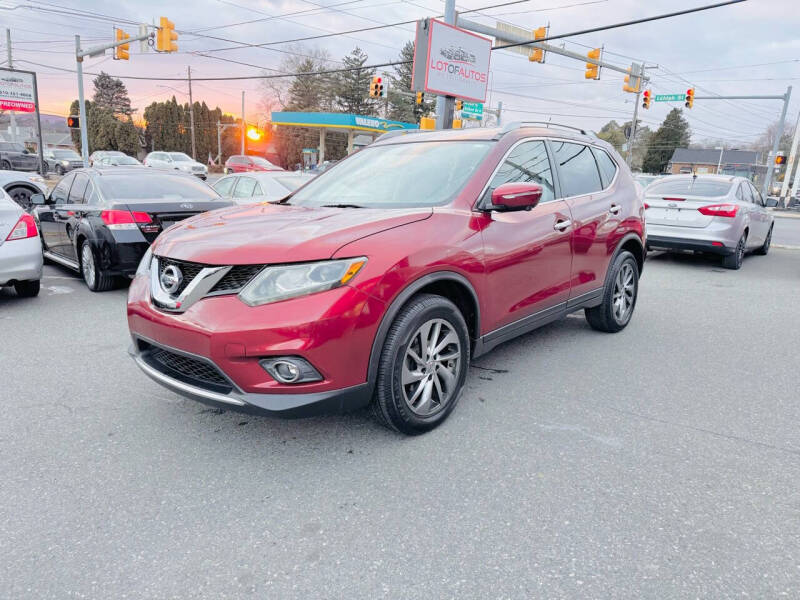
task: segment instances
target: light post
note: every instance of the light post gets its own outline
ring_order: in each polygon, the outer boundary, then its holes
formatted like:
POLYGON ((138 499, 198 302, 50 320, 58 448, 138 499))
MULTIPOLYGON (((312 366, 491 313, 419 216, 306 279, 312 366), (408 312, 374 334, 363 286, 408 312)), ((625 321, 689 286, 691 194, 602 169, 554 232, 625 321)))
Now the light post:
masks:
POLYGON ((714 148, 720 150, 720 152, 716 174, 720 175, 721 163, 724 149, 725 148, 721 147, 714 148))

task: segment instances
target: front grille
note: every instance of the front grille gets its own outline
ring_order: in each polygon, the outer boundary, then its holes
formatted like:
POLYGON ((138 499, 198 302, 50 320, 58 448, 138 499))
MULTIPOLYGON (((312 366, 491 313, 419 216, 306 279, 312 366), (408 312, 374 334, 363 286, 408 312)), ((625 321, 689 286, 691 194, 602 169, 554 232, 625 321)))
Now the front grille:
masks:
POLYGON ((159 278, 167 266, 173 265, 179 268, 184 276, 180 286, 173 295, 179 296, 188 285, 199 273, 207 265, 200 263, 174 260, 168 258, 158 257, 159 265, 159 278))
POLYGON ((231 269, 212 289, 209 293, 214 294, 231 293, 235 293, 239 291, 263 269, 265 265, 234 265, 231 269))
POLYGON ((232 391, 232 386, 229 382, 214 365, 208 362, 175 352, 140 341, 139 346, 144 351, 149 363, 160 371, 174 378, 202 387, 225 393, 232 391))

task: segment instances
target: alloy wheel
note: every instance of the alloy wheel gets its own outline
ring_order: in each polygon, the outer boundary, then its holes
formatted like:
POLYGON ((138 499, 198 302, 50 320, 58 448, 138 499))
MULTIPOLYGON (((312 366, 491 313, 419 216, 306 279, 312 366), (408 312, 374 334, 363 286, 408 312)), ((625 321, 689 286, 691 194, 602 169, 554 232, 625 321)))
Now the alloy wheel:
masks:
POLYGON ((82 268, 85 281, 90 288, 93 288, 95 284, 96 276, 93 253, 89 244, 85 243, 82 249, 81 255, 82 257, 82 268))
POLYGON ((451 324, 439 318, 429 320, 422 324, 413 335, 404 355, 401 373, 401 385, 405 402, 409 409, 418 416, 428 417, 442 410, 452 399, 456 390, 462 352, 458 335, 451 324))
POLYGON ((612 296, 612 310, 615 320, 620 324, 625 323, 631 312, 635 297, 635 277, 632 265, 624 262, 617 275, 612 296))

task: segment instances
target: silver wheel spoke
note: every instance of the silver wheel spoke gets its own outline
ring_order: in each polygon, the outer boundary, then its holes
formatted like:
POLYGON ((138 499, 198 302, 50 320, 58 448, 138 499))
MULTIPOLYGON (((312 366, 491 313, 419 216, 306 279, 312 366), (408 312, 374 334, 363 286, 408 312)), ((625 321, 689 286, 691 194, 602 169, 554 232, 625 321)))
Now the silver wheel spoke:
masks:
POLYGON ((402 374, 402 384, 405 385, 418 381, 426 376, 424 372, 417 370, 412 371, 408 368, 407 364, 404 364, 402 374))
POLYGON ((416 407, 417 411, 422 412, 430 408, 431 401, 432 397, 433 381, 429 379, 422 384, 422 397, 420 401, 416 407))
POLYGON ((439 375, 438 373, 434 373, 433 380, 434 386, 436 390, 438 398, 440 405, 444 400, 446 398, 446 394, 442 387, 439 375))
POLYGON ((449 393, 452 389, 455 382, 455 376, 450 370, 443 366, 439 365, 437 369, 437 374, 444 380, 445 386, 449 393))
POLYGON ((424 365, 425 361, 420 358, 410 345, 407 351, 407 355, 419 365, 424 365))
POLYGON ((427 381, 423 380, 418 385, 412 397, 408 399, 409 405, 414 405, 412 404, 416 401, 420 394, 423 390, 427 381))
POLYGON ((435 357, 449 345, 457 342, 458 340, 457 336, 454 331, 449 331, 445 336, 441 342, 433 349, 432 355, 435 357))

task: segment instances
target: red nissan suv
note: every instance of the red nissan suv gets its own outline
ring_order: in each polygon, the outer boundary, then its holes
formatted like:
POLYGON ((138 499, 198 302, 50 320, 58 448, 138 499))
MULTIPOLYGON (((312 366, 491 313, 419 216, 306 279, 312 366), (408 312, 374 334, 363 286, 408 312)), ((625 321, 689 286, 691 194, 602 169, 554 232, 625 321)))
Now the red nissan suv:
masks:
POLYGON ((149 377, 175 392, 221 407, 285 416, 351 410, 369 404, 380 422, 406 434, 420 433, 438 426, 456 406, 471 360, 507 340, 582 308, 592 328, 616 333, 629 323, 635 306, 645 247, 644 205, 628 168, 609 144, 573 128, 517 123, 501 128, 388 134, 280 201, 213 211, 182 221, 161 234, 142 261, 129 293, 128 314, 134 360, 149 377))

